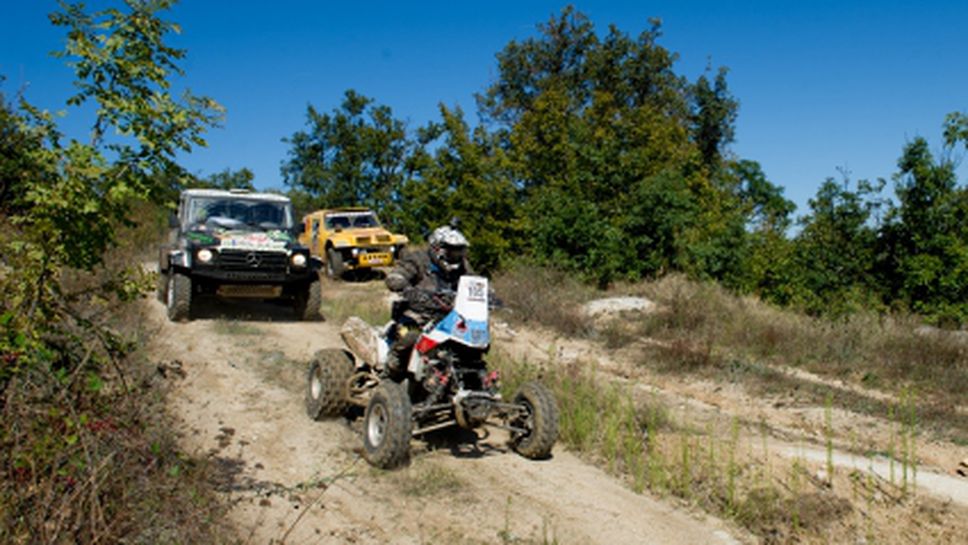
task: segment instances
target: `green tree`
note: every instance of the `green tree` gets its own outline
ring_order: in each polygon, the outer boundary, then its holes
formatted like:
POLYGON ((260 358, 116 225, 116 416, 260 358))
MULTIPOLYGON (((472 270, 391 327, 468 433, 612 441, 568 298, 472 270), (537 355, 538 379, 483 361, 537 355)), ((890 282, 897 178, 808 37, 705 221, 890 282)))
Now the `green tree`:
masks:
POLYGON ((532 247, 536 258, 580 272, 603 285, 618 276, 636 277, 680 269, 700 277, 725 278, 737 275, 742 261, 733 249, 744 245, 747 208, 743 207, 725 167, 726 147, 732 139, 737 104, 728 91, 724 69, 711 82, 705 75, 692 85, 672 69, 677 56, 658 44, 662 29, 658 20, 634 38, 612 26, 601 39, 586 16, 569 6, 538 28, 538 36, 510 43, 498 54, 499 76, 478 98, 479 112, 507 152, 511 175, 522 202, 522 227, 533 237, 532 247))
POLYGON ((477 268, 486 271, 499 267, 502 256, 522 251, 516 204, 517 193, 510 177, 506 154, 494 137, 481 127, 471 130, 464 119, 463 112, 458 108, 450 109, 440 104, 441 121, 426 129, 423 134, 425 143, 434 146, 434 152, 420 159, 415 158, 414 172, 416 177, 407 185, 403 193, 406 205, 399 213, 414 230, 425 231, 446 223, 454 216, 461 221, 461 229, 471 242, 471 258, 477 268))
POLYGON ((883 236, 886 245, 888 281, 895 295, 910 308, 942 321, 960 323, 968 319, 968 203, 968 194, 964 188, 958 188, 954 163, 949 160, 935 160, 925 139, 917 138, 906 146, 898 163, 900 171, 895 177, 898 206, 889 213, 883 236))
MULTIPOLYGON (((120 414, 141 418, 118 409, 143 390, 129 390, 122 358, 130 351, 130 342, 110 327, 114 305, 144 295, 151 278, 130 252, 120 256, 118 231, 133 224, 132 216, 152 210, 144 203, 165 196, 185 179, 175 156, 204 144, 203 132, 218 120, 221 110, 213 100, 185 93, 176 98, 171 91, 171 79, 181 73, 177 64, 185 52, 165 45, 177 27, 158 16, 174 2, 128 0, 121 8, 87 12, 81 4, 63 4, 50 20, 68 32, 63 56, 75 70, 77 92, 68 102, 93 115, 90 137, 82 141, 61 135, 53 116, 21 100, 16 109, 0 99, 0 175, 3 181, 0 220, 0 372, 0 406, 12 418, 0 433, 0 475, 27 475, 17 483, 6 483, 0 495, 0 542, 48 542, 143 541, 151 521, 132 521, 132 501, 123 494, 156 477, 164 464, 144 464, 145 446, 156 438, 142 433, 142 420, 119 423, 125 437, 99 437, 87 425, 120 414)), ((175 517, 170 526, 179 527, 181 513, 163 509, 156 518, 175 517)), ((154 508, 165 503, 158 495, 143 501, 154 508)), ((176 496, 170 482, 165 482, 164 501, 176 496)), ((181 541, 177 530, 171 539, 181 541)))
MULTIPOLYGON (((27 204, 23 199, 29 185, 39 178, 47 178, 51 175, 50 168, 38 161, 39 153, 43 147, 44 132, 36 130, 27 130, 26 121, 13 104, 9 103, 4 94, 0 91, 0 214, 4 217, 12 215, 22 215, 27 204)), ((0 76, 0 85, 4 81, 0 76)))
POLYGON ((959 140, 968 150, 968 114, 961 112, 953 112, 948 115, 945 121, 944 136, 948 147, 954 148, 959 140))
POLYGON ((783 196, 783 189, 768 180, 759 163, 749 160, 737 160, 728 162, 727 171, 722 174, 727 186, 731 186, 742 216, 746 219, 746 234, 744 243, 732 249, 741 262, 731 277, 726 279, 731 287, 745 293, 753 292, 764 298, 779 302, 788 303, 790 299, 791 276, 793 272, 791 264, 792 246, 786 234, 791 224, 790 217, 796 206, 783 196))
POLYGON ((244 168, 234 171, 228 168, 220 172, 212 174, 204 178, 193 178, 188 185, 192 187, 202 188, 221 189, 227 190, 232 189, 241 189, 251 191, 256 191, 253 182, 255 175, 250 169, 244 168))
POLYGON ((304 194, 315 208, 339 206, 368 206, 380 211, 393 205, 399 198, 399 191, 409 174, 405 169, 412 145, 407 137, 404 123, 394 118, 388 106, 375 105, 373 100, 348 89, 340 107, 329 113, 321 113, 311 105, 307 107, 307 128, 283 140, 291 146, 282 168, 283 181, 294 191, 304 194))
MULTIPOLYGON (((88 14, 80 4, 63 4, 63 11, 50 15, 53 24, 67 28, 68 35, 65 50, 57 55, 66 59, 75 72, 78 92, 67 101, 70 106, 94 103, 92 129, 88 143, 63 137, 50 114, 33 107, 23 99, 18 113, 4 103, 2 115, 5 153, 2 168, 14 175, 6 179, 3 220, 7 228, 2 247, 5 272, 0 278, 5 294, 2 325, 11 337, 34 344, 33 351, 0 344, 0 352, 20 354, 14 361, 34 358, 38 361, 53 359, 59 351, 71 356, 70 345, 83 339, 74 334, 65 345, 62 328, 76 327, 91 334, 89 324, 72 313, 69 304, 77 298, 64 292, 60 282, 67 269, 90 271, 101 263, 106 250, 114 245, 117 227, 128 222, 132 203, 165 195, 183 172, 176 162, 176 154, 204 144, 203 132, 217 121, 222 110, 213 100, 186 92, 178 98, 172 97, 170 77, 182 74, 176 63, 185 53, 166 45, 167 36, 179 28, 156 15, 171 6, 173 1, 130 1, 121 9, 110 8, 88 14), (118 136, 106 137, 110 128, 118 136)), ((133 267, 108 278, 101 289, 86 293, 86 297, 133 296, 140 292, 142 272, 133 267)), ((103 342, 111 336, 95 331, 94 336, 103 342)))
POLYGON ((567 103, 566 110, 573 111, 585 104, 591 95, 587 82, 587 54, 597 43, 592 24, 586 16, 576 11, 573 6, 566 6, 558 17, 552 17, 547 23, 539 24, 538 29, 541 39, 528 39, 521 43, 513 40, 497 55, 500 78, 478 97, 479 110, 490 119, 506 127, 512 126, 527 112, 535 108, 535 100, 554 88, 566 95, 560 98, 567 103))
POLYGON ((713 170, 721 165, 725 146, 733 141, 735 132, 734 127, 739 103, 729 92, 726 77, 728 70, 721 67, 712 82, 704 75, 700 76, 693 88, 694 111, 692 115, 693 133, 704 163, 713 170))
POLYGON ((883 185, 859 181, 856 190, 850 189, 850 182, 846 177, 841 184, 829 178, 822 184, 815 197, 809 201, 811 213, 800 219, 801 231, 794 240, 793 263, 795 270, 792 280, 794 288, 786 288, 779 297, 783 303, 788 296, 790 302, 802 307, 811 313, 836 315, 877 304, 876 248, 877 228, 870 223, 873 211, 880 205, 878 197, 883 185))

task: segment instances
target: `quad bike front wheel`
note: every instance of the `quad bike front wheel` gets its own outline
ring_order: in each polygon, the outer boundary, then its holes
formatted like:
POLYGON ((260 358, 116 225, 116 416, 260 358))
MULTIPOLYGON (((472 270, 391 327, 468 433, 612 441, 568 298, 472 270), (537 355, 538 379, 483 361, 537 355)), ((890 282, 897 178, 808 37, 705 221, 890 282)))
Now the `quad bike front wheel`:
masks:
POLYGON ((385 470, 401 466, 408 461, 412 426, 411 417, 411 404, 406 391, 402 386, 386 379, 375 389, 366 409, 363 425, 364 447, 364 456, 371 465, 385 470))
POLYGON ((327 417, 335 417, 340 415, 349 408, 349 383, 355 368, 353 358, 343 350, 337 349, 326 349, 318 351, 310 362, 308 369, 305 403, 308 416, 314 420, 320 420, 327 417))
POLYGON ((513 426, 526 431, 522 433, 517 433, 512 436, 512 448, 524 457, 531 459, 544 459, 549 456, 558 436, 558 409, 553 395, 550 390, 540 383, 536 382, 529 382, 524 384, 514 398, 513 403, 520 407, 520 414, 509 423, 513 426))

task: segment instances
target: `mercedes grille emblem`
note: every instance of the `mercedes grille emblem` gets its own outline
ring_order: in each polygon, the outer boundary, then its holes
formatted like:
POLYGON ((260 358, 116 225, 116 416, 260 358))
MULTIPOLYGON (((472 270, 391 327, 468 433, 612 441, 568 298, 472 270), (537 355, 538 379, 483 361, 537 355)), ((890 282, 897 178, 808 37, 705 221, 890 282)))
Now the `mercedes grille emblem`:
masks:
POLYGON ((259 255, 255 253, 250 253, 246 255, 246 261, 247 265, 253 268, 258 267, 261 263, 261 259, 259 255))

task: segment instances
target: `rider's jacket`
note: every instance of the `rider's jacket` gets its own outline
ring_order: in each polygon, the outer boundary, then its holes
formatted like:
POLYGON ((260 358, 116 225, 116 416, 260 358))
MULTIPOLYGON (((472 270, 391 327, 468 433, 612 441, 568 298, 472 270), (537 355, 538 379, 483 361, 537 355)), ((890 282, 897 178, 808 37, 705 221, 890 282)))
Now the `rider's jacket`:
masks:
POLYGON ((387 276, 385 282, 390 290, 402 294, 406 303, 406 315, 423 325, 446 306, 446 293, 452 294, 456 291, 459 279, 464 274, 475 274, 466 261, 454 271, 445 271, 432 262, 428 251, 407 251, 387 276))

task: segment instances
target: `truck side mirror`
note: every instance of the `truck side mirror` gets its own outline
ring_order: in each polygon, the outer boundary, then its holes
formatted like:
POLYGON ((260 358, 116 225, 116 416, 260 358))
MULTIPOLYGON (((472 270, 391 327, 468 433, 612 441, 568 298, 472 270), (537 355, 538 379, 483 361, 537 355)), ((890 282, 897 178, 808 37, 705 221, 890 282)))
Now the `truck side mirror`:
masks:
POLYGON ((170 213, 169 215, 168 222, 169 228, 178 228, 180 224, 177 217, 174 213, 170 213))
POLYGON ((300 222, 295 227, 295 232, 297 236, 304 234, 306 230, 305 225, 304 223, 300 222))

